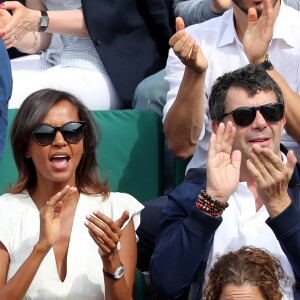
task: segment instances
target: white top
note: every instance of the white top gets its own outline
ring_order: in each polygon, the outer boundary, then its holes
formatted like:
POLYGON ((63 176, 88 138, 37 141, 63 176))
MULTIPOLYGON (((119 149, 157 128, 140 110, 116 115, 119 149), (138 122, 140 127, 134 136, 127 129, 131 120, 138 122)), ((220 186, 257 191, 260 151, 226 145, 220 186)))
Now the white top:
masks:
MULTIPOLYGON (((88 196, 81 193, 74 218, 68 251, 67 266, 67 274, 64 282, 61 282, 57 272, 55 257, 52 248, 48 253, 44 259, 25 296, 24 299, 68 299, 72 300, 93 299, 104 299, 104 281, 102 269, 102 261, 98 251, 98 247, 90 236, 84 223, 88 214, 92 214, 94 210, 98 210, 114 220, 119 219, 124 210, 129 210, 130 216, 133 220, 135 229, 139 226, 140 220, 140 215, 143 205, 130 195, 122 193, 111 193, 108 199, 104 201, 101 196, 88 196)), ((7 280, 11 278, 30 254, 39 237, 40 219, 38 209, 26 190, 19 194, 5 194, 0 197, 0 241, 4 244, 10 255, 10 263, 7 280)), ((129 222, 127 221, 124 226, 129 222)))
MULTIPOLYGON (((211 133, 211 126, 208 114, 209 110, 208 105, 208 100, 212 85, 218 77, 227 72, 235 70, 248 64, 249 62, 242 45, 238 39, 234 26, 233 19, 233 10, 228 10, 220 17, 215 18, 203 23, 191 26, 186 29, 197 41, 209 63, 206 73, 205 88, 205 99, 206 111, 202 133, 199 138, 199 142, 196 148, 193 156, 186 170, 206 165, 208 145, 211 133)), ((300 93, 300 25, 300 13, 293 8, 286 6, 281 0, 281 5, 279 13, 274 25, 273 38, 270 44, 268 52, 271 61, 275 69, 281 74, 293 91, 300 93)), ((174 53, 171 48, 166 67, 166 79, 170 86, 165 107, 163 120, 174 102, 182 79, 185 67, 174 53)), ((300 149, 296 142, 284 132, 282 138, 282 142, 290 149, 296 149, 295 153, 300 161, 300 149)))
POLYGON ((222 216, 223 220, 221 224, 215 232, 213 244, 209 256, 205 276, 206 280, 208 272, 217 258, 218 257, 230 251, 235 251, 243 246, 250 245, 268 250, 271 253, 280 260, 283 268, 290 279, 286 287, 283 282, 281 285, 282 291, 284 291, 284 295, 283 299, 294 299, 291 285, 295 282, 292 268, 277 239, 270 227, 265 222, 269 216, 269 215, 264 205, 256 213, 256 206, 254 197, 251 191, 247 188, 247 184, 244 182, 239 184, 237 190, 229 199, 229 206, 224 212, 222 216))

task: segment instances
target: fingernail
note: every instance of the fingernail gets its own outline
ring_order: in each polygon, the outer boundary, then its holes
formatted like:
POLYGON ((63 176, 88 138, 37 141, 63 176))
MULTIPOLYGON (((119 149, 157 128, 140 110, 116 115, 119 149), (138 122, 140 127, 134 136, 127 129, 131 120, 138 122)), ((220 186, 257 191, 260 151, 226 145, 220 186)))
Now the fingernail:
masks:
POLYGON ((2 32, 0 34, 2 38, 5 34, 5 32, 2 32))
POLYGON ((91 215, 87 215, 86 217, 87 219, 91 219, 91 215))
POLYGON ((4 4, 2 3, 0 3, 0 7, 4 7, 4 4))
POLYGON ((93 211, 93 214, 96 215, 98 214, 98 211, 94 210, 96 211, 93 211))

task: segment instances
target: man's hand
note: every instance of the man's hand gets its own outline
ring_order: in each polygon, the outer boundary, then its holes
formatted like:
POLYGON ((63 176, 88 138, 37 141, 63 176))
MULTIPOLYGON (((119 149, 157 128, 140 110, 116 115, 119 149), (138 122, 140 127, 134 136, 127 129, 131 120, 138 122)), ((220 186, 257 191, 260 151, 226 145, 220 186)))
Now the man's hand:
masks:
POLYGON ((261 63, 265 60, 269 45, 273 35, 273 28, 276 17, 270 0, 263 0, 263 10, 261 16, 258 18, 256 9, 253 7, 248 10, 248 26, 244 34, 243 40, 243 44, 244 50, 248 58, 250 63, 261 63))
POLYGON ((232 146, 236 130, 231 121, 228 121, 226 124, 220 123, 216 133, 212 133, 209 146, 207 164, 207 185, 206 190, 209 195, 224 203, 228 201, 229 197, 236 191, 239 182, 241 159, 241 152, 237 150, 232 151, 232 146))
POLYGON ((181 61, 185 65, 196 72, 201 73, 205 72, 208 66, 207 60, 204 56, 200 48, 193 37, 185 31, 185 27, 183 19, 180 17, 176 17, 176 33, 170 38, 169 43, 170 47, 172 47, 175 54, 181 61))
POLYGON ((258 197, 262 200, 268 211, 271 218, 273 218, 284 210, 290 205, 291 201, 287 191, 289 182, 293 173, 295 165, 297 160, 293 152, 289 151, 287 155, 287 164, 284 164, 281 158, 268 148, 263 148, 258 145, 253 145, 249 152, 250 153, 251 159, 247 161, 247 167, 250 173, 253 177, 255 181, 258 197))

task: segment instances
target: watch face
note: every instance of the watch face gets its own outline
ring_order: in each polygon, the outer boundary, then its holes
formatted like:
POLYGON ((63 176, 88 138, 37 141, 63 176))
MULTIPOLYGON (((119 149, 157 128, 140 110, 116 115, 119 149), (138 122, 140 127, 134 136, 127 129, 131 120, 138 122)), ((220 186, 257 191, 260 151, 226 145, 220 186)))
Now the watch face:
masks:
POLYGON ((124 273, 124 269, 125 269, 123 265, 118 268, 117 269, 114 273, 114 277, 117 279, 121 278, 122 277, 124 273))
POLYGON ((48 26, 48 18, 46 17, 47 18, 43 17, 41 20, 40 26, 43 27, 48 26))

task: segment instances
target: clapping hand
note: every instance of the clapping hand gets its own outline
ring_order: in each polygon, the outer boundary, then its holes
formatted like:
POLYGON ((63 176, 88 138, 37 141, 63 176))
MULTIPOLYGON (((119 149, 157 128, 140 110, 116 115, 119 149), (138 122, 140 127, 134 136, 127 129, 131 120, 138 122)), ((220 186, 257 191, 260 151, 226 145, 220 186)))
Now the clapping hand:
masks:
POLYGON ((274 217, 280 213, 290 205, 291 201, 287 191, 289 182, 293 173, 295 165, 297 160, 292 150, 287 153, 287 163, 285 164, 279 156, 274 153, 270 148, 263 148, 256 144, 249 150, 251 159, 247 160, 247 167, 250 173, 253 177, 255 181, 258 196, 263 202, 269 213, 270 217, 274 217))
POLYGON ((47 202, 45 206, 41 208, 40 213, 40 220, 41 218, 40 226, 40 235, 38 243, 43 249, 48 250, 53 246, 58 239, 60 232, 60 214, 62 210, 63 201, 70 196, 74 194, 78 189, 74 187, 66 186, 63 190, 59 192, 52 197, 47 202))
POLYGON ((256 9, 253 7, 248 10, 248 25, 243 38, 243 44, 244 50, 248 58, 250 63, 262 63, 265 59, 266 55, 268 52, 269 45, 273 35, 273 28, 275 20, 274 10, 270 0, 263 0, 263 8, 262 13, 260 17, 258 17, 256 9))
POLYGON ((208 66, 207 60, 204 56, 200 48, 193 37, 185 31, 185 25, 183 19, 180 17, 176 17, 176 33, 170 38, 169 43, 170 47, 172 47, 175 54, 180 59, 183 64, 197 72, 201 73, 205 72, 208 66))
POLYGON ((88 229, 89 229, 89 233, 99 248, 99 253, 102 257, 107 256, 113 255, 118 249, 118 244, 120 240, 122 233, 121 229, 126 221, 129 219, 129 211, 124 211, 122 215, 118 220, 114 221, 100 212, 95 210, 92 215, 88 215, 85 224, 88 229))
POLYGON ((228 121, 226 124, 220 123, 217 129, 216 133, 212 133, 208 150, 207 169, 207 185, 206 190, 209 195, 224 203, 228 201, 229 197, 236 191, 239 182, 241 159, 241 152, 237 150, 232 151, 232 146, 236 130, 231 121, 228 121))

